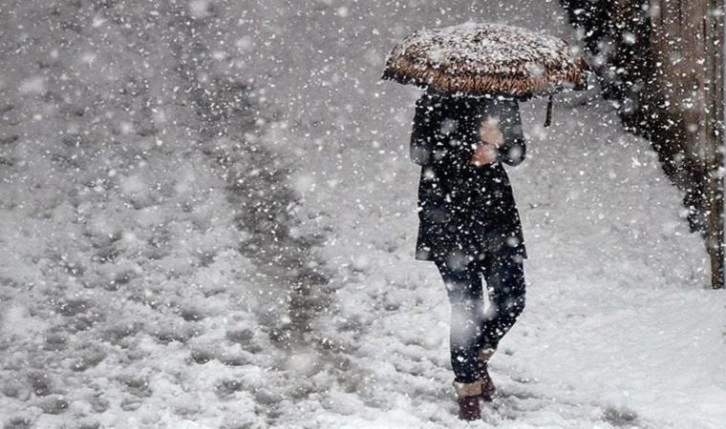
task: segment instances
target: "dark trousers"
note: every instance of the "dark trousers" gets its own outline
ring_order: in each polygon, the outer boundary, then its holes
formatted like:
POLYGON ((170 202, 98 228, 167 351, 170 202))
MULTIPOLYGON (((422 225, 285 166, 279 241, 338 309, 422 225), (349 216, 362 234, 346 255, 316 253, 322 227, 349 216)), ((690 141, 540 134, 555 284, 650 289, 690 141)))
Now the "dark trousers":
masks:
POLYGON ((479 351, 484 348, 496 348, 502 337, 507 333, 523 310, 525 305, 525 284, 522 260, 519 256, 491 254, 487 253, 484 259, 470 262, 467 266, 454 269, 444 262, 435 262, 444 281, 451 306, 451 323, 450 340, 451 362, 457 383, 470 383, 479 379, 479 351), (490 305, 485 312, 482 282, 482 274, 486 282, 488 297, 490 305))

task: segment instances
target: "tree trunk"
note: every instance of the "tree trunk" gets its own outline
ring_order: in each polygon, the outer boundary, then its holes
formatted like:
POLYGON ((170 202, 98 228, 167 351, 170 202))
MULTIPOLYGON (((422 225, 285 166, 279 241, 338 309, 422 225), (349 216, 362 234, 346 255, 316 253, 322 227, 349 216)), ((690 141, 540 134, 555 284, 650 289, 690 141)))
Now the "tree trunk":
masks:
POLYGON ((723 0, 708 0, 708 9, 703 21, 703 34, 706 50, 706 77, 705 84, 706 104, 705 109, 707 117, 705 134, 706 146, 705 158, 709 184, 707 197, 708 207, 707 246, 711 259, 712 287, 716 289, 724 289, 724 184, 722 167, 723 163, 723 150, 724 80, 723 71, 724 51, 723 0))

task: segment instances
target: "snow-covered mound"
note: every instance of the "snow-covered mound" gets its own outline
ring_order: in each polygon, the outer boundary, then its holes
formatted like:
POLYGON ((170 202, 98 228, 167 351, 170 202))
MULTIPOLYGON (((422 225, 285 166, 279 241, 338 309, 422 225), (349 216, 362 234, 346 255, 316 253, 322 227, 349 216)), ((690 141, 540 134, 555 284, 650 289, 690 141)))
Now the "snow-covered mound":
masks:
POLYGON ((247 75, 234 65, 237 57, 245 38, 234 17, 222 18, 208 2, 151 3, 141 0, 117 2, 13 1, 0 6, 0 62, 0 178, 0 422, 7 427, 180 427, 181 422, 199 427, 263 426, 286 388, 283 374, 272 369, 285 367, 288 357, 283 351, 306 327, 289 327, 289 302, 317 302, 299 283, 324 284, 325 279, 312 265, 311 244, 294 231, 294 194, 285 184, 285 161, 265 148, 274 136, 267 133, 267 117, 256 109, 247 75))

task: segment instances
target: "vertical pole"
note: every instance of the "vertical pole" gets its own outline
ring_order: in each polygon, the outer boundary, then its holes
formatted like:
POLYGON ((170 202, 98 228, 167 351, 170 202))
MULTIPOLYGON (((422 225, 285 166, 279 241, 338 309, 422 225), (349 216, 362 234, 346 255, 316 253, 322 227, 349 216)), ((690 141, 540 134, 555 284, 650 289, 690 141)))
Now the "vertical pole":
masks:
POLYGON ((707 232, 706 243, 711 262, 711 284, 714 289, 724 289, 724 200, 723 155, 724 145, 724 65, 724 0, 706 0, 706 15, 704 19, 705 63, 705 81, 704 90, 705 94, 706 144, 705 164, 706 174, 706 199, 708 206, 707 232))

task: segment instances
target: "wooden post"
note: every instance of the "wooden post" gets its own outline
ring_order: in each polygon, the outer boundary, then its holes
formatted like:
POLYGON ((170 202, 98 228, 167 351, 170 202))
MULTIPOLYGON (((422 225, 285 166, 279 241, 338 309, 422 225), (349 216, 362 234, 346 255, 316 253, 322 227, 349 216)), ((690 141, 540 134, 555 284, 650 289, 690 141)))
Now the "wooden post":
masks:
POLYGON ((711 284, 714 289, 724 289, 724 200, 723 155, 724 145, 724 69, 723 65, 724 57, 724 0, 707 0, 707 6, 703 29, 705 48, 705 79, 704 83, 705 99, 706 138, 705 169, 705 187, 708 209, 707 232, 706 243, 711 262, 711 284))

